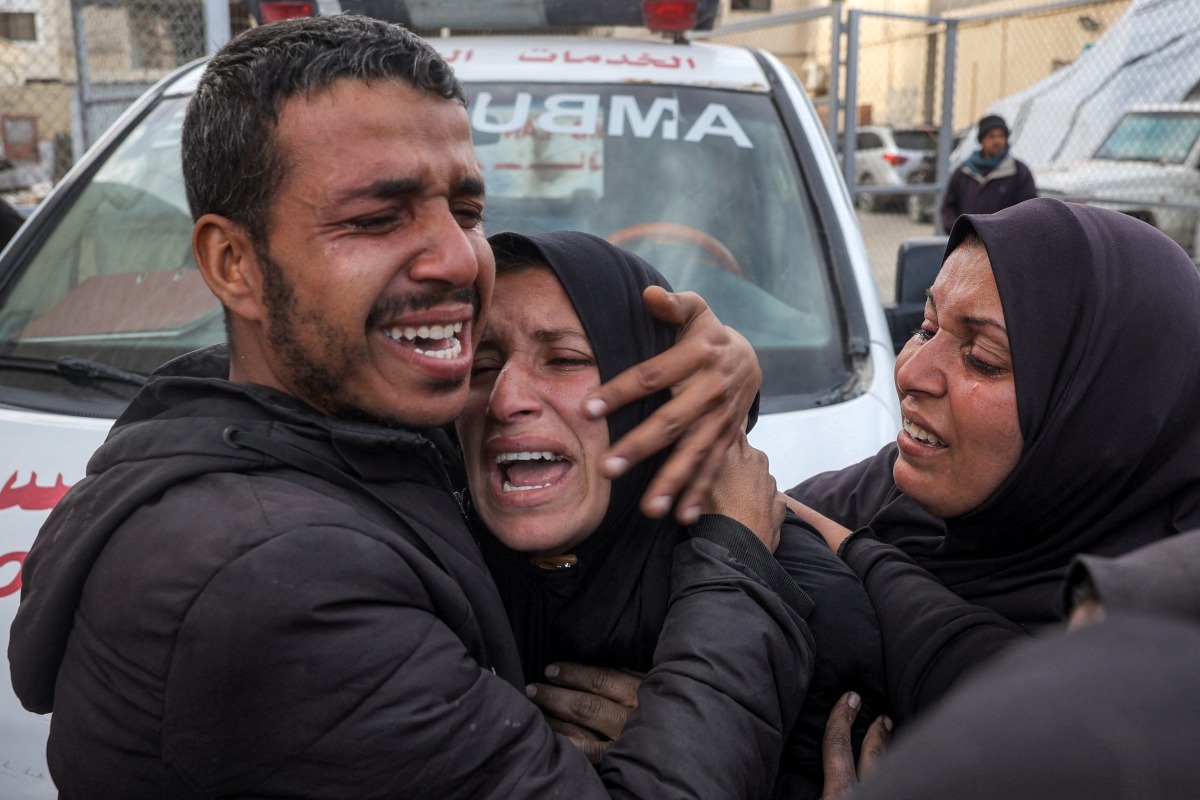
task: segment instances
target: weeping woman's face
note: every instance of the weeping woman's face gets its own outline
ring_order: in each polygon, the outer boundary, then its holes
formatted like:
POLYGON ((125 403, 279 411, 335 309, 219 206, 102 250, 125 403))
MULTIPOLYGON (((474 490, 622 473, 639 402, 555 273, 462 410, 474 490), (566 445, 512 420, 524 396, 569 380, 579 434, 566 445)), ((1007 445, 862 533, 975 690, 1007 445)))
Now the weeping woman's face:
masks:
POLYGON ((923 324, 897 357, 895 377, 904 423, 898 437, 899 452, 893 471, 898 488, 929 512, 944 518, 958 517, 978 507, 996 491, 1019 462, 1024 444, 1019 422, 1013 366, 1003 308, 986 250, 980 245, 957 247, 947 258, 928 296, 923 324))
POLYGON ((610 442, 606 421, 586 419, 582 411, 584 397, 601 383, 590 341, 560 282, 547 266, 498 275, 487 325, 474 360, 468 403, 457 424, 474 502, 483 521, 493 534, 511 549, 543 555, 566 552, 597 530, 609 504, 611 482, 599 475, 600 461, 610 442))

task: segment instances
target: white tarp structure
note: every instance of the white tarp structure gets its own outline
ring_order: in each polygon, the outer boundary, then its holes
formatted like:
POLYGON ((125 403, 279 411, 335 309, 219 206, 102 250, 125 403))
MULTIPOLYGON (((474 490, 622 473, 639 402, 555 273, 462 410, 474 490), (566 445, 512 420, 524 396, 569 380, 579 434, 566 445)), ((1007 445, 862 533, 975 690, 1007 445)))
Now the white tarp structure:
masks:
POLYGON ((1133 0, 1126 12, 1103 37, 1071 64, 1021 92, 1001 100, 988 112, 1003 115, 1011 127, 1014 154, 1035 169, 1056 162, 1072 161, 1090 157, 1127 108, 1138 103, 1169 102, 1200 98, 1200 0, 1133 0))

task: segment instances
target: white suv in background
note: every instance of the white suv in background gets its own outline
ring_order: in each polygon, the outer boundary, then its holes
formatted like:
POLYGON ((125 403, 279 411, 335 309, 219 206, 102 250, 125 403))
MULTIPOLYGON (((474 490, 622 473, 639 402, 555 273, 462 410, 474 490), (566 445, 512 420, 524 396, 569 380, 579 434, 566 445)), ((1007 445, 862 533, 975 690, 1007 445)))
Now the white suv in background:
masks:
MULTIPOLYGON (((883 125, 860 126, 856 133, 855 156, 856 182, 862 186, 886 186, 905 187, 913 173, 931 174, 937 151, 937 129, 929 126, 920 126, 900 128, 883 125)), ((886 207, 897 207, 907 199, 907 193, 898 188, 897 194, 858 193, 856 199, 859 208, 865 211, 879 211, 886 207)))
MULTIPOLYGON (((892 386, 893 348, 851 202, 820 122, 796 77, 771 54, 739 47, 606 38, 496 37, 434 39, 464 83, 487 189, 488 232, 581 229, 615 240, 658 266, 678 288, 699 290, 723 321, 740 329, 755 346, 764 370, 761 416, 751 442, 767 452, 781 488, 872 455, 899 430, 899 406, 892 386)), ((6 633, 18 603, 21 563, 47 513, 67 489, 82 478, 90 455, 149 372, 171 357, 224 339, 221 310, 201 279, 190 254, 191 224, 180 173, 179 132, 186 106, 203 66, 182 69, 140 99, 50 194, 0 259, 0 628, 6 633)), ((0 796, 55 797, 43 756, 48 720, 24 712, 8 688, 7 660, 0 660, 0 796)))
POLYGON ((1127 110, 1090 159, 1046 167, 1036 171, 1035 178, 1040 194, 1110 208, 1138 218, 1161 229, 1200 263, 1200 101, 1136 106, 1127 110))

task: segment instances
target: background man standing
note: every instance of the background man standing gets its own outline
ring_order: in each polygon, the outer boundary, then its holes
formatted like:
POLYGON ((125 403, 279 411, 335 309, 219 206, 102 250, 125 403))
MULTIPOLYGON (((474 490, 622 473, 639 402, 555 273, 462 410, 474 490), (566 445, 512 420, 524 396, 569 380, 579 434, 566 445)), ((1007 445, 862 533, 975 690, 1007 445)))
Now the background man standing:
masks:
POLYGON ((977 136, 980 146, 950 178, 940 208, 942 230, 949 231, 958 217, 963 214, 980 213, 993 213, 1038 195, 1032 174, 1027 165, 1011 156, 1009 145, 1009 130, 1004 119, 997 115, 986 115, 978 123, 977 136))

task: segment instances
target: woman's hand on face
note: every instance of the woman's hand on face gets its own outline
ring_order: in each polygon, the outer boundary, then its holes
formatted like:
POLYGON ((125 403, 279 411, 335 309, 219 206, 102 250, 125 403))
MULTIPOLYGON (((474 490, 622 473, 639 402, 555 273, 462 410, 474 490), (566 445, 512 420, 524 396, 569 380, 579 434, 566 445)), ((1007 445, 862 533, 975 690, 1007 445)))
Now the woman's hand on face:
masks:
POLYGON ((598 765, 608 745, 617 739, 625 725, 631 712, 638 707, 637 693, 644 676, 629 671, 567 663, 550 664, 545 671, 551 684, 529 684, 526 695, 540 707, 552 730, 568 737, 588 758, 594 765, 598 765))
POLYGON ((846 527, 810 508, 794 498, 784 495, 784 500, 790 510, 820 533, 834 553, 837 553, 843 541, 853 533, 846 527))
POLYGON ((710 496, 703 508, 705 513, 721 514, 736 520, 751 530, 773 554, 778 546, 781 527, 786 509, 785 496, 777 491, 776 481, 770 473, 766 454, 749 445, 744 433, 739 433, 733 444, 728 447, 715 478, 710 496))
POLYGON ((645 458, 674 443, 675 450, 650 483, 641 501, 642 512, 651 518, 665 517, 674 505, 678 521, 688 525, 696 520, 728 447, 743 430, 747 416, 760 387, 763 375, 753 348, 744 337, 720 322, 700 296, 690 292, 670 293, 653 285, 642 294, 648 310, 656 317, 679 328, 676 344, 658 356, 631 368, 599 387, 584 403, 589 416, 600 417, 617 408, 666 388, 672 390, 673 398, 610 447, 601 464, 604 477, 615 478, 645 458))
POLYGON ((892 723, 888 717, 880 716, 871 723, 865 736, 857 766, 854 760, 851 732, 861 701, 855 692, 847 692, 836 703, 829 716, 822 743, 822 757, 824 776, 824 787, 820 800, 843 800, 850 797, 860 781, 873 771, 885 753, 891 737, 892 723))

